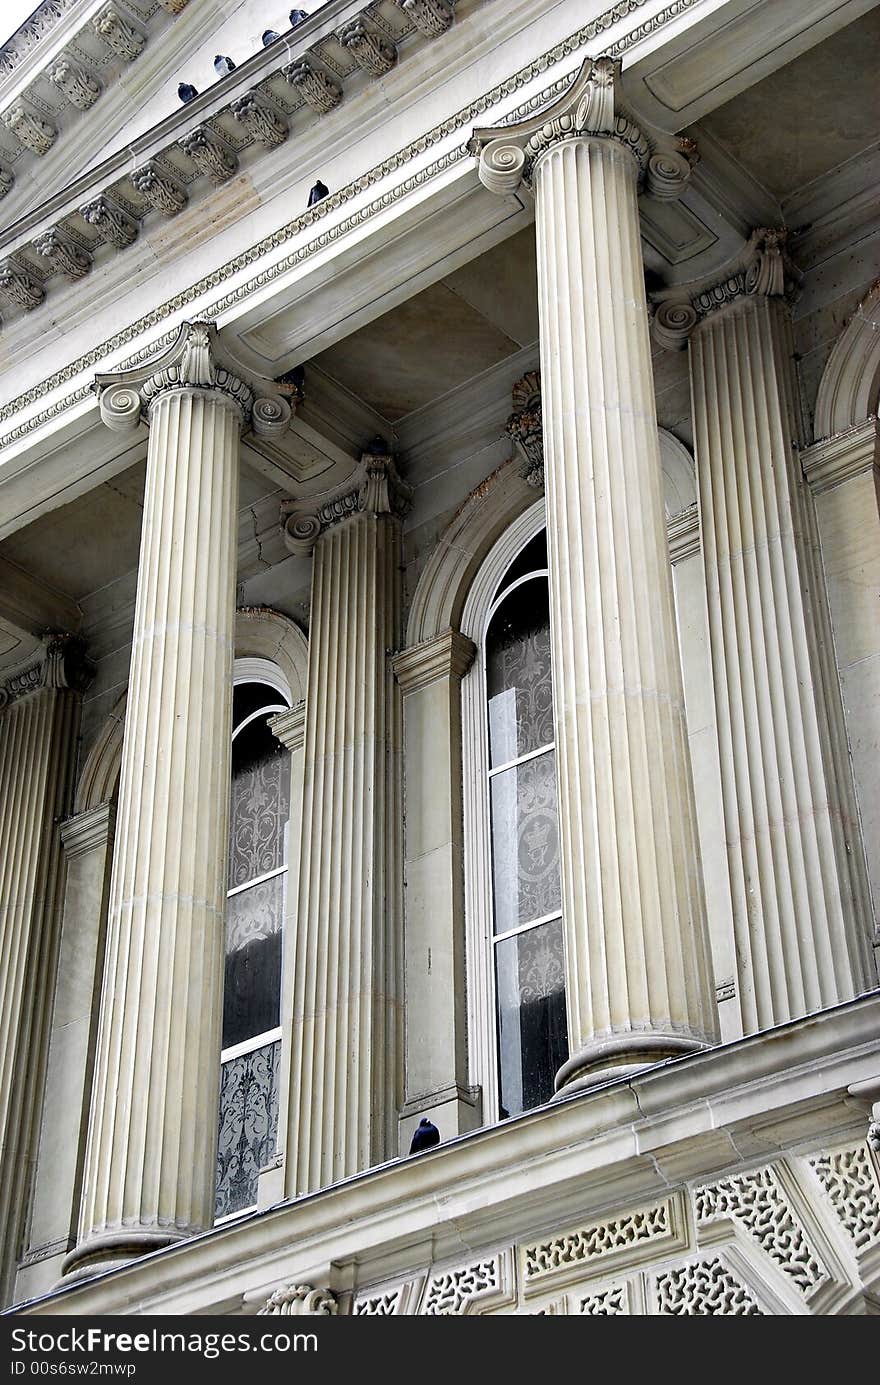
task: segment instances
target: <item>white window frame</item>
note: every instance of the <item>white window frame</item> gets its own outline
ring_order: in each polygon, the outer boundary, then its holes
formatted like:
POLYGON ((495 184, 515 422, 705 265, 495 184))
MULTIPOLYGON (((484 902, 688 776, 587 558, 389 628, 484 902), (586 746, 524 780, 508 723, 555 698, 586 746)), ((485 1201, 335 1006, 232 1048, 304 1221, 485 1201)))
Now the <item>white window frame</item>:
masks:
MULTIPOLYGON (((478 570, 462 610, 461 631, 473 641, 477 652, 471 668, 462 681, 462 757, 465 856, 464 860, 469 1082, 482 1088, 484 1124, 499 1124, 499 1085, 497 1039, 492 893, 487 694, 485 639, 496 604, 495 593, 509 568, 529 542, 546 527, 546 508, 543 496, 513 521, 493 546, 478 570)), ((532 921, 523 928, 534 928, 538 921, 532 921)))

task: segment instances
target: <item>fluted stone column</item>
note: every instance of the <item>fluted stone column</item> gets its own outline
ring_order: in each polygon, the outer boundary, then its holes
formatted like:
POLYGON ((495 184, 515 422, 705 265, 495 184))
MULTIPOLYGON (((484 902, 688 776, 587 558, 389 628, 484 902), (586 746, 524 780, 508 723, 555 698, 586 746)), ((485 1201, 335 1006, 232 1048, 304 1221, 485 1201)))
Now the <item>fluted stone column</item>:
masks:
POLYGON ((401 962, 400 856, 402 835, 399 696, 387 656, 399 642, 401 558, 399 515, 407 503, 408 489, 399 482, 391 457, 367 453, 346 483, 310 507, 294 506, 286 521, 286 540, 293 553, 313 552, 299 887, 293 963, 294 982, 285 1192, 288 1197, 323 1186, 376 1164, 396 1151, 396 1123, 400 1084, 401 1024, 399 993, 401 962))
POLYGON ((787 293, 790 283, 782 233, 763 231, 753 237, 749 265, 714 292, 704 288, 690 303, 665 312, 666 322, 690 328, 690 366, 711 653, 740 1001, 745 1032, 752 1032, 846 1000, 878 983, 870 954, 870 904, 842 714, 812 500, 807 491, 798 457, 799 424, 787 293))
POLYGON ((0 1268, 2 1301, 8 1301, 27 1202, 47 1044, 48 1015, 60 930, 60 841, 56 822, 69 810, 82 689, 89 678, 80 643, 68 637, 51 637, 40 660, 0 687, 0 1268))
POLYGON ((98 379, 103 420, 119 430, 136 427, 143 411, 150 425, 142 537, 110 901, 105 969, 79 1243, 66 1268, 93 1268, 127 1259, 213 1224, 222 1003, 240 430, 251 409, 251 390, 216 361, 212 325, 185 324, 174 347, 151 370, 98 379))
POLYGON ((472 142, 486 187, 506 193, 524 178, 535 195, 553 664, 570 1057, 557 1076, 557 1087, 580 1085, 708 1045, 717 1039, 717 1018, 709 971, 707 934, 673 611, 637 204, 637 182, 653 161, 644 133, 614 110, 614 64, 586 61, 569 91, 547 110, 517 125, 477 131, 472 142))

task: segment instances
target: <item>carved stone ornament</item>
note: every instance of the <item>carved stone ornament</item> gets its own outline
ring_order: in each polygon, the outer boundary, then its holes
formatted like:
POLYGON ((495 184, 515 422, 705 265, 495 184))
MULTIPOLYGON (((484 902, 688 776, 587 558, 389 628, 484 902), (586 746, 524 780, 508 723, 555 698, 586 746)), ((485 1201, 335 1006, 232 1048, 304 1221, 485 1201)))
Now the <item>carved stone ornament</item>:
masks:
POLYGON ((187 205, 188 198, 186 192, 168 177, 153 160, 131 173, 131 182, 136 191, 151 207, 167 216, 175 215, 187 205))
POLYGON ((101 86, 97 78, 83 69, 71 59, 62 54, 50 67, 48 73, 49 78, 73 106, 81 110, 87 110, 94 104, 101 92, 101 86))
POLYGON ((367 29, 360 19, 356 19, 341 30, 338 35, 339 41, 347 50, 361 69, 373 76, 381 76, 390 71, 396 62, 397 56, 395 47, 367 29))
POLYGON ((143 50, 146 40, 122 16, 113 4, 107 4, 92 20, 92 25, 96 33, 112 50, 117 56, 129 61, 135 60, 143 50))
POLYGON ((288 398, 278 395, 262 396, 255 399, 252 412, 252 429, 257 436, 271 439, 281 437, 288 429, 295 410, 288 398))
POLYGON ((34 246, 40 254, 51 266, 54 271, 64 274, 67 279, 74 282, 86 276, 93 265, 91 256, 84 250, 74 244, 57 228, 52 228, 34 240, 34 246))
POLYGON ((305 501, 283 502, 282 507, 282 527, 284 540, 289 552, 297 556, 308 556, 323 531, 356 514, 389 514, 401 517, 408 512, 413 490, 399 477, 393 457, 389 454, 365 452, 349 476, 336 487, 305 501))
POLYGON ((216 394, 237 411, 244 425, 250 421, 253 403, 253 391, 240 377, 222 363, 222 354, 218 349, 216 324, 197 320, 182 324, 176 340, 162 356, 132 370, 95 377, 94 388, 99 396, 102 421, 113 431, 124 433, 133 431, 142 419, 149 420, 152 406, 160 396, 169 391, 193 391, 216 394))
POLYGON ((632 151, 638 163, 640 178, 647 173, 651 147, 645 135, 626 113, 615 113, 615 86, 620 64, 606 55, 595 60, 587 58, 568 90, 549 106, 535 115, 514 124, 475 129, 467 148, 472 155, 479 158, 479 178, 489 190, 502 195, 515 192, 523 182, 531 187, 535 165, 542 155, 562 141, 591 136, 602 136, 618 140, 632 151))
POLYGON ((175 17, 181 13, 186 7, 190 0, 160 0, 160 4, 166 12, 175 17))
POLYGON ((339 104, 343 95, 341 87, 320 69, 316 69, 306 57, 283 67, 282 72, 289 84, 299 89, 308 105, 319 114, 327 113, 339 104))
POLYGON ((540 371, 529 372, 514 384, 512 392, 513 411, 507 420, 506 431, 514 442, 524 462, 520 474, 530 486, 540 489, 544 488, 544 463, 540 371))
POLYGON ((207 125, 201 125, 183 136, 178 143, 200 172, 209 176, 215 185, 221 185, 237 171, 238 161, 233 151, 219 139, 207 125))
POLYGON ((231 110, 236 119, 252 138, 270 147, 280 145, 287 139, 289 131, 287 123, 280 114, 263 104, 256 93, 251 91, 231 102, 231 110))
POLYGON ((0 292, 12 303, 28 311, 39 305, 44 297, 44 289, 25 269, 12 260, 0 261, 0 292))
POLYGON ((119 249, 125 248, 135 240, 139 229, 136 221, 106 196, 100 196, 80 209, 80 214, 87 223, 99 232, 103 241, 119 249))
POLYGON ((14 183, 14 176, 12 172, 4 167, 0 166, 0 198, 4 197, 11 189, 14 183))
POLYGON ((453 4, 448 0, 396 0, 396 4, 409 17, 420 32, 429 38, 438 37, 450 27, 454 18, 453 4))
POLYGON ((880 1156, 880 1120, 870 1120, 867 1132, 867 1142, 869 1149, 880 1156))
POLYGON ((691 175, 693 169, 699 161, 699 152, 695 141, 688 137, 682 137, 676 143, 675 147, 659 149, 649 156, 645 181, 645 192, 657 200, 675 200, 680 196, 691 175))
POLYGON ((80 637, 63 632, 51 631, 46 634, 45 650, 35 662, 0 684, 0 711, 17 699, 42 688, 65 689, 81 692, 86 689, 94 676, 95 668, 85 653, 85 643, 80 637))
POLYGON ((301 1315, 305 1316, 336 1315, 338 1310, 337 1300, 331 1291, 314 1289, 307 1285, 292 1285, 274 1291, 259 1310, 257 1315, 301 1315))
POLYGON ((16 101, 2 113, 3 122, 22 144, 37 155, 44 155, 52 146, 57 136, 57 130, 50 124, 27 109, 21 101, 16 101))
POLYGON ((796 297, 803 276, 786 254, 787 232, 785 228, 762 228, 754 229, 745 250, 723 279, 683 287, 673 296, 665 298, 655 295, 651 329, 657 344, 668 350, 680 350, 686 346, 689 335, 698 323, 715 311, 741 298, 752 296, 783 297, 791 301, 796 297))

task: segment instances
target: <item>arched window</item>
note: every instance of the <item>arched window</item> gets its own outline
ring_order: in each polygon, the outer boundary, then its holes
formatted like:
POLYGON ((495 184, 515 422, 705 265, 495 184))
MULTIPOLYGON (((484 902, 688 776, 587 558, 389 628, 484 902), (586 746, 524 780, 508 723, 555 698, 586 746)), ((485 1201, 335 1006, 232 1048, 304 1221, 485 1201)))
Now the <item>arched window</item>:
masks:
POLYGON ((549 618, 547 558, 542 504, 522 515, 487 558, 464 609, 463 625, 479 648, 472 672, 463 685, 464 756, 468 850, 469 974, 473 1064, 471 1077, 483 1087, 484 1119, 503 1119, 542 1104, 553 1096, 555 1074, 568 1056, 549 618))
POLYGON ((287 829, 290 811, 290 754, 268 729, 268 719, 289 706, 289 696, 279 675, 261 660, 242 660, 237 667, 233 698, 232 768, 228 862, 228 885, 216 1209, 217 1220, 256 1205, 259 1169, 275 1154, 279 1108, 280 1014, 282 963, 282 923, 286 910, 287 872, 287 829))

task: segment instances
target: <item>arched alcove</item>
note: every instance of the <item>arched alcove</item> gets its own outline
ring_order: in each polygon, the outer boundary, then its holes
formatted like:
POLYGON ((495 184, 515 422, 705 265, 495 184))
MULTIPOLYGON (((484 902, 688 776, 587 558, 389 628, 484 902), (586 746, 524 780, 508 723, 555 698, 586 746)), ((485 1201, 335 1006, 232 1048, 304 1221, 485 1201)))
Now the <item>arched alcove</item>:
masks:
POLYGON ((860 304, 834 346, 821 379, 817 395, 814 424, 814 437, 818 440, 835 435, 864 422, 870 414, 877 411, 880 394, 880 281, 877 281, 860 304))

